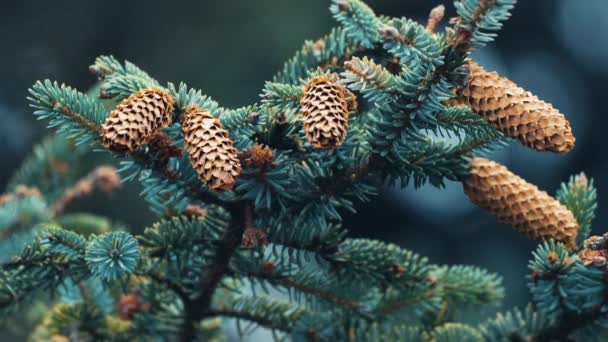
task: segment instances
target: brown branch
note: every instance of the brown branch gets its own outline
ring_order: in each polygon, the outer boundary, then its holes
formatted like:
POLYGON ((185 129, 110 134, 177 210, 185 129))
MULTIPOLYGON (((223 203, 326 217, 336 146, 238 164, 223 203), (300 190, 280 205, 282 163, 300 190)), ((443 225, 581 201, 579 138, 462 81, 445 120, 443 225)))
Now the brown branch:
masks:
POLYGON ((156 282, 165 286, 174 292, 181 299, 183 303, 189 301, 189 297, 183 288, 179 284, 172 281, 161 274, 153 271, 142 273, 139 275, 148 277, 156 282))
POLYGON ((582 328, 591 322, 598 319, 602 316, 601 305, 598 306, 579 314, 571 312, 566 314, 555 324, 545 329, 539 333, 533 338, 531 340, 539 342, 560 341, 575 341, 568 336, 578 329, 582 328))
POLYGON ((101 132, 101 127, 97 123, 88 120, 59 101, 55 101, 53 106, 53 110, 59 111, 63 114, 87 129, 92 132, 97 133, 98 137, 101 132))
POLYGON ((427 23, 426 28, 430 33, 434 33, 435 28, 438 23, 442 20, 445 14, 445 6, 443 5, 439 5, 435 7, 430 11, 427 23))
POLYGON ((368 316, 367 314, 361 311, 361 304, 348 298, 342 297, 332 292, 309 286, 298 282, 287 277, 277 276, 273 276, 269 274, 259 273, 248 273, 248 276, 266 280, 271 284, 294 289, 306 294, 312 295, 325 301, 339 305, 348 309, 364 317, 368 316))
POLYGON ((371 81, 377 89, 384 89, 383 85, 377 78, 371 77, 363 70, 360 69, 355 66, 352 61, 346 61, 343 65, 345 70, 347 70, 351 72, 361 79, 368 81, 371 81))
POLYGON ((401 309, 406 306, 425 300, 432 298, 434 295, 434 291, 430 291, 422 295, 405 299, 384 307, 378 312, 383 315, 389 315, 401 309))
POLYGON ((78 199, 90 194, 98 189, 109 194, 120 185, 120 178, 115 169, 111 166, 100 166, 80 180, 73 186, 65 190, 61 197, 54 203, 51 209, 52 216, 57 216, 70 204, 78 199))
POLYGON ((463 27, 462 22, 462 18, 460 17, 455 18, 455 29, 452 40, 452 45, 457 48, 470 51, 471 49, 470 45, 468 44, 471 38, 473 33, 478 27, 478 25, 482 18, 495 4, 497 0, 479 0, 478 4, 472 13, 471 19, 469 23, 468 28, 463 27))
POLYGON ((83 281, 79 281, 76 279, 73 280, 76 282, 77 282, 79 291, 83 300, 86 301, 88 301, 91 297, 90 292, 86 287, 85 283, 83 281))
POLYGON ((207 204, 223 205, 226 203, 206 191, 198 184, 191 184, 181 178, 178 172, 167 167, 167 165, 160 165, 149 153, 137 152, 130 155, 134 161, 146 168, 150 169, 155 173, 173 182, 178 184, 188 192, 192 197, 201 201, 207 204))
POLYGON ((301 292, 313 295, 325 301, 333 303, 347 308, 363 316, 367 316, 361 311, 361 305, 358 303, 347 298, 341 297, 331 292, 304 285, 293 280, 286 278, 282 279, 270 280, 279 285, 292 288, 301 291, 301 292))
POLYGON ((39 189, 35 187, 31 187, 24 185, 18 185, 13 192, 0 195, 0 207, 10 202, 20 199, 29 198, 27 197, 41 198, 42 195, 39 189))
POLYGON ((285 327, 280 326, 274 323, 274 322, 263 317, 260 317, 248 312, 226 309, 213 309, 215 310, 210 310, 205 313, 204 317, 209 317, 220 316, 233 318, 240 319, 244 319, 255 323, 259 325, 270 329, 283 331, 284 332, 289 332, 289 330, 285 327))
MULTIPOLYGON (((137 163, 152 170, 152 171, 173 182, 179 183, 195 198, 209 204, 215 204, 220 205, 224 203, 214 196, 204 191, 200 186, 190 184, 182 179, 176 171, 168 168, 166 163, 161 163, 150 155, 150 153, 144 153, 140 151, 130 155, 137 163)), ((101 127, 94 122, 88 120, 59 101, 55 101, 53 109, 57 111, 61 111, 64 115, 77 122, 91 132, 96 134, 96 138, 100 138, 101 127)), ((170 150, 170 154, 176 154, 178 150, 170 150)), ((160 151, 150 151, 155 153, 160 151)))
POLYGON ((209 308, 214 294, 217 288, 224 276, 228 271, 229 264, 232 257, 241 244, 244 230, 246 213, 250 204, 245 202, 239 202, 227 205, 227 209, 231 212, 232 217, 231 222, 218 243, 216 252, 212 261, 205 269, 201 277, 199 287, 202 291, 195 300, 184 303, 185 315, 184 322, 181 329, 179 340, 185 342, 191 342, 194 338, 196 333, 195 324, 203 318, 204 314, 209 308))

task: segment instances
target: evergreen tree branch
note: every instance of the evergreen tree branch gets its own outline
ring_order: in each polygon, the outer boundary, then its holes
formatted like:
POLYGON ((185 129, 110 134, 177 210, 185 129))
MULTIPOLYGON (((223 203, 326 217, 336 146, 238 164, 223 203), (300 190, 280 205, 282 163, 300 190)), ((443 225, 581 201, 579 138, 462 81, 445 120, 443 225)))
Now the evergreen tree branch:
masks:
POLYGON ((380 308, 375 311, 381 315, 390 315, 395 313, 401 310, 406 307, 425 301, 429 300, 436 296, 436 291, 432 290, 424 293, 420 295, 404 299, 390 304, 380 308))
POLYGON ((139 275, 148 277, 161 285, 165 286, 176 294, 182 301, 182 303, 186 303, 190 300, 188 295, 181 285, 173 281, 167 277, 157 272, 153 271, 149 271, 139 274, 139 275))
POLYGON ((362 310, 361 304, 344 297, 339 296, 332 292, 313 287, 300 283, 288 278, 266 278, 271 283, 285 287, 294 289, 314 296, 322 300, 339 305, 348 309, 351 311, 363 316, 367 316, 362 310))
POLYGON ((579 313, 569 312, 562 316, 558 321, 537 333, 534 338, 534 341, 544 342, 557 341, 575 341, 571 336, 572 333, 590 324, 606 314, 601 311, 601 306, 579 313))
MULTIPOLYGON (((99 104, 83 94, 65 86, 45 81, 44 83, 38 82, 32 87, 30 100, 37 109, 36 113, 41 118, 50 118, 52 126, 60 125, 62 130, 69 129, 73 136, 83 141, 95 140, 99 145, 101 143, 100 130, 101 123, 105 117, 105 111, 99 104), (63 126, 67 121, 71 125, 63 126)), ((129 156, 138 164, 152 171, 157 175, 185 189, 195 198, 209 204, 220 204, 224 202, 204 190, 200 186, 191 184, 181 178, 180 174, 171 169, 164 163, 159 163, 155 156, 155 151, 147 152, 139 151, 129 156)))
POLYGON ((78 199, 87 195, 98 189, 106 193, 110 193, 111 192, 120 185, 120 178, 113 167, 109 166, 101 166, 98 167, 71 187, 65 190, 63 194, 52 206, 50 210, 53 216, 57 216, 70 204, 78 199))
POLYGON ((195 300, 185 303, 185 318, 180 333, 179 341, 192 341, 195 335, 195 323, 201 320, 205 311, 209 309, 214 294, 224 275, 228 272, 230 260, 242 242, 242 237, 245 227, 245 216, 245 212, 251 210, 250 203, 241 202, 231 205, 229 210, 231 214, 231 221, 217 245, 217 249, 210 265, 203 270, 199 285, 201 292, 195 300))
POLYGON ((47 203, 53 203, 63 192, 67 186, 71 185, 80 174, 80 170, 79 166, 81 158, 90 150, 84 146, 76 146, 72 141, 61 134, 54 134, 44 138, 41 143, 35 146, 30 156, 27 157, 20 167, 11 178, 7 186, 8 191, 14 192, 20 187, 24 186, 35 187, 39 189, 41 194, 45 199, 47 203))
POLYGON ((290 331, 287 327, 280 325, 273 321, 260 316, 257 316, 253 314, 248 312, 235 310, 225 309, 214 309, 206 312, 204 317, 211 317, 218 316, 231 318, 242 319, 252 322, 269 329, 282 331, 283 332, 288 332, 290 331))
POLYGON ((499 30, 504 22, 510 17, 510 12, 514 7, 516 0, 464 0, 455 2, 455 6, 459 17, 455 19, 456 24, 452 37, 452 43, 455 48, 464 51, 471 51, 477 48, 485 46, 489 42, 491 42, 496 35, 493 31, 499 30))

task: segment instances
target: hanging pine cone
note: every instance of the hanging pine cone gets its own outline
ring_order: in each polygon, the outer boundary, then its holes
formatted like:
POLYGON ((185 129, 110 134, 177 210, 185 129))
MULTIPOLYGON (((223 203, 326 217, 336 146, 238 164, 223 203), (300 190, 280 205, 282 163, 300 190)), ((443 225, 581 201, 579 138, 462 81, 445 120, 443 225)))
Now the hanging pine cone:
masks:
POLYGON ((184 140, 184 145, 189 154, 190 161, 193 167, 199 175, 200 180, 210 188, 217 191, 226 191, 232 189, 235 182, 235 178, 240 174, 241 167, 240 162, 237 156, 237 151, 229 137, 228 132, 221 127, 221 123, 211 114, 209 110, 204 110, 196 106, 191 106, 186 109, 182 123, 182 132, 184 140))
POLYGON ((517 230, 533 238, 546 240, 551 239, 561 241, 569 248, 574 248, 576 244, 576 237, 579 227, 575 218, 571 211, 551 196, 511 172, 505 167, 495 162, 482 158, 476 158, 472 160, 469 177, 463 182, 465 192, 472 202, 496 216, 501 221, 512 225, 517 230))
POLYGON ((529 92, 519 87, 515 83, 504 77, 499 76, 496 72, 489 72, 474 62, 469 62, 470 77, 467 83, 458 93, 458 97, 447 102, 448 105, 466 104, 474 111, 507 136, 520 140, 523 144, 538 151, 549 151, 563 154, 568 152, 574 147, 575 139, 572 133, 569 121, 556 109, 552 105, 541 100, 529 92))
POLYGON ((119 104, 109 115, 102 127, 102 133, 103 143, 105 147, 118 153, 128 153, 137 151, 144 145, 148 143, 153 136, 159 131, 171 123, 174 99, 166 91, 156 88, 147 88, 139 91, 133 94, 119 104))
POLYGON ((300 102, 304 129, 307 139, 312 146, 317 149, 332 149, 341 145, 345 139, 348 125, 348 109, 345 90, 339 85, 328 75, 322 75, 314 78, 305 86, 300 102))

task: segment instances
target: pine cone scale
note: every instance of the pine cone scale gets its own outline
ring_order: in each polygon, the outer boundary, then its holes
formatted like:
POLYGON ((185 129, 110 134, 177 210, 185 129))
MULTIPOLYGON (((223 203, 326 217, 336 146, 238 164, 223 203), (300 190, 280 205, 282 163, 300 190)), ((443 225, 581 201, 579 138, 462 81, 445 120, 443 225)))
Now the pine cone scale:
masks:
POLYGON ((195 106, 191 106, 186 110, 182 124, 182 130, 185 148, 188 152, 190 161, 192 166, 199 175, 199 179, 211 189, 218 191, 229 191, 234 185, 236 177, 240 174, 240 162, 237 156, 237 151, 229 137, 228 132, 221 128, 221 123, 208 111, 195 106))
POLYGON ((341 86, 337 84, 328 75, 322 75, 311 79, 306 86, 300 100, 303 126, 307 139, 312 146, 317 149, 332 149, 341 145, 345 139, 348 126, 348 106, 346 100, 346 92, 341 86))
POLYGON ((101 133, 104 146, 113 151, 120 153, 126 152, 131 153, 136 151, 149 142, 156 133, 171 123, 174 99, 162 89, 152 88, 147 88, 133 94, 119 104, 110 114, 110 115, 103 124, 101 133))
POLYGON ((506 135, 519 140, 525 145, 539 151, 548 151, 560 153, 568 153, 574 146, 575 140, 568 120, 555 108, 506 78, 500 76, 495 72, 489 72, 472 61, 469 65, 471 74, 466 86, 459 91, 457 98, 447 101, 447 105, 466 105, 506 135))
POLYGON ((574 247, 579 226, 572 212, 548 194, 509 171, 506 167, 492 161, 481 158, 474 158, 471 163, 470 176, 463 182, 464 190, 472 202, 494 215, 502 222, 510 224, 517 230, 535 239, 553 239, 564 242, 570 248, 574 247))

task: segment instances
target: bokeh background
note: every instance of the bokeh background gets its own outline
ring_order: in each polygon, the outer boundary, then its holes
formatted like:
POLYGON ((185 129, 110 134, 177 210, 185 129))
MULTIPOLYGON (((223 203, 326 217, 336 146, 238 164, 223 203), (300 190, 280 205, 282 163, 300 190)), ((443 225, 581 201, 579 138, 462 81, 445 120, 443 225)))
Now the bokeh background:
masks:
MULTIPOLYGON (((0 186, 4 185, 34 144, 45 134, 44 125, 34 120, 26 102, 27 88, 39 79, 51 78, 85 90, 96 81, 86 70, 98 54, 109 54, 134 62, 162 81, 184 81, 208 94, 225 106, 236 107, 256 101, 263 85, 301 45, 305 39, 315 39, 328 32, 335 23, 328 12, 329 0, 275 0, 185 1, 177 3, 156 0, 138 1, 105 0, 101 1, 27 1, 3 3, 0 18, 0 186)), ((570 119, 577 141, 576 147, 567 157, 536 153, 515 145, 492 156, 523 177, 552 193, 571 174, 583 171, 595 180, 601 196, 608 193, 608 169, 605 103, 608 78, 608 0, 526 0, 521 1, 495 42, 475 55, 479 63, 504 75, 558 107, 570 119)), ((496 221, 469 203, 459 184, 451 183, 443 191, 428 187, 404 190, 387 189, 371 202, 358 205, 357 219, 348 214, 346 222, 354 235, 384 239, 428 256, 434 263, 475 264, 504 275, 508 296, 505 306, 522 305, 528 300, 525 279, 528 259, 535 244, 496 221)), ((72 210, 91 209, 113 216, 139 230, 154 219, 141 204, 134 210, 125 210, 137 197, 137 186, 129 185, 110 198, 94 197, 72 210)), ((377 13, 425 20, 428 11, 442 1, 368 0, 377 13)), ((606 230, 608 211, 601 201, 594 230, 597 234, 606 230)), ((455 15, 451 4, 446 0, 449 16, 455 15)))

